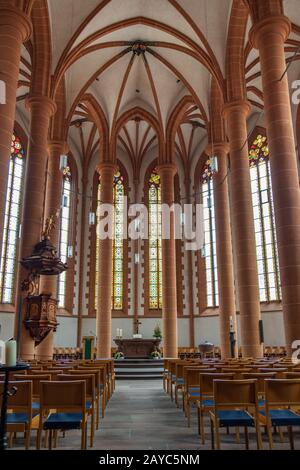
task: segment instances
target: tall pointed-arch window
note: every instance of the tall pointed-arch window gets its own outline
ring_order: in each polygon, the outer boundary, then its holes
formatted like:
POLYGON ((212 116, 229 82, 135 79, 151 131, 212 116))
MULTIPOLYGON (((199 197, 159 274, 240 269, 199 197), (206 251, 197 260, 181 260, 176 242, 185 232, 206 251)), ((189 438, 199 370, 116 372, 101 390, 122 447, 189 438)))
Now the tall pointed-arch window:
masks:
POLYGON ((204 229, 205 241, 202 255, 205 259, 206 285, 207 307, 215 307, 219 304, 218 281, 216 245, 215 209, 214 201, 213 180, 213 172, 210 165, 210 160, 207 160, 206 164, 205 164, 202 176, 202 194, 204 218, 204 229))
POLYGON ((259 133, 250 147, 249 155, 252 195, 252 200, 254 216, 256 243, 257 262, 259 278, 260 301, 273 301, 280 300, 281 296, 280 282, 278 264, 278 257, 274 213, 274 208, 272 192, 272 183, 270 170, 269 151, 267 138, 259 133))
POLYGON ((0 276, 0 303, 13 304, 14 300, 17 257, 17 248, 19 235, 23 184, 25 164, 25 152, 19 137, 14 134, 12 138, 11 151, 6 198, 5 214, 3 236, 1 255, 0 276))
MULTIPOLYGON (((71 215, 71 186, 72 182, 71 171, 69 167, 66 167, 63 172, 63 177, 62 200, 61 206, 60 227, 60 234, 59 251, 60 257, 63 263, 67 263, 69 246, 70 217, 71 215)), ((65 308, 66 292, 66 270, 58 278, 58 299, 60 308, 65 308)))
POLYGON ((158 174, 155 168, 150 177, 148 194, 149 214, 149 309, 162 309, 162 243, 162 231, 161 208, 161 194, 160 177, 158 174))
MULTIPOLYGON (((112 252, 113 262, 112 293, 112 306, 113 310, 123 310, 123 281, 124 273, 123 275, 124 255, 124 240, 123 236, 124 230, 124 199, 125 193, 124 178, 119 170, 115 173, 114 180, 114 225, 113 248, 112 252)), ((97 308, 98 293, 99 257, 100 245, 98 236, 96 236, 96 265, 95 288, 95 308, 97 308)), ((97 196, 97 207, 100 203, 100 197, 101 184, 99 182, 97 196)), ((99 223, 99 219, 97 219, 97 223, 99 223)))

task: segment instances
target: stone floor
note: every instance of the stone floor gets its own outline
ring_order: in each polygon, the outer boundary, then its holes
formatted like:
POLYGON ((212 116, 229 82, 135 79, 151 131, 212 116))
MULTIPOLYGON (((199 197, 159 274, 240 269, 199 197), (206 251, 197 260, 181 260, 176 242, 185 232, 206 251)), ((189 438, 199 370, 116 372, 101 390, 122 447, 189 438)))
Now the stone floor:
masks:
MULTIPOLYGON (((105 417, 101 422, 100 429, 96 433, 94 449, 103 450, 193 450, 210 449, 210 427, 206 427, 206 445, 201 445, 197 433, 197 421, 195 409, 193 413, 192 427, 188 428, 181 409, 177 408, 170 398, 163 390, 161 380, 153 381, 117 381, 116 390, 108 405, 105 417)), ((65 437, 59 439, 58 449, 80 449, 80 432, 70 430, 65 437)), ((237 444, 234 433, 228 435, 222 431, 222 449, 245 449, 243 435, 241 435, 241 444, 237 444)), ((285 434, 285 443, 280 443, 277 435, 275 437, 275 449, 289 449, 288 439, 285 434)), ((295 433, 295 448, 300 450, 300 434, 298 429, 295 433)), ((23 439, 18 437, 14 442, 14 448, 19 449, 23 448, 23 439)), ((250 432, 250 449, 256 449, 256 442, 253 432, 250 432)), ((268 441, 264 435, 264 448, 268 450, 268 441)), ((35 437, 33 434, 32 447, 35 447, 35 437)))

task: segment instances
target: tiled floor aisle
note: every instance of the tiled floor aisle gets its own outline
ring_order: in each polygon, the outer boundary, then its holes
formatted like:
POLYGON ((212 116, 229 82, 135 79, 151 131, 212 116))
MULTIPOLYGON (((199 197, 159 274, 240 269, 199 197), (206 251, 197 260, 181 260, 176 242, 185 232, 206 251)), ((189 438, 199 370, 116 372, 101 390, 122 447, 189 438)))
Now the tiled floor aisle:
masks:
MULTIPOLYGON (((105 417, 101 422, 100 430, 96 432, 94 449, 108 450, 193 450, 210 449, 210 428, 206 428, 207 440, 205 446, 201 445, 197 433, 197 423, 195 410, 193 414, 192 428, 188 428, 181 409, 177 409, 175 405, 163 390, 161 381, 155 381, 118 381, 115 392, 108 405, 105 417)), ((76 431, 67 433, 65 438, 60 438, 58 449, 80 449, 80 433, 76 431)), ((244 442, 243 435, 241 435, 241 444, 237 444, 233 432, 229 436, 222 432, 222 449, 244 449, 244 442)), ((253 432, 250 432, 250 449, 256 449, 256 444, 253 432)), ((285 444, 276 444, 276 448, 290 449, 285 437, 285 444)), ((297 449, 300 449, 299 430, 295 441, 297 449)), ((17 449, 24 442, 18 438, 15 442, 17 449)), ((264 436, 264 449, 268 448, 267 440, 264 436)), ((32 443, 33 449, 36 443, 33 435, 32 443)), ((278 442, 278 437, 274 440, 278 442)))

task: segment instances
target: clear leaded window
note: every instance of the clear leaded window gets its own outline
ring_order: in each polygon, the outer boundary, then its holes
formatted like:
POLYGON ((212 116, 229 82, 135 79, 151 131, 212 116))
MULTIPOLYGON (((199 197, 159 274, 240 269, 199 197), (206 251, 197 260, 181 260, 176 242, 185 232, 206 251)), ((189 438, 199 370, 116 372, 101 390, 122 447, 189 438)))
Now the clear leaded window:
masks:
MULTIPOLYGON (((123 275, 124 253, 124 241, 123 237, 124 227, 124 198, 125 194, 124 179, 119 170, 117 171, 114 177, 114 225, 113 248, 112 252, 113 260, 112 297, 112 308, 115 310, 123 310, 123 275)), ((96 234, 96 265, 95 288, 95 308, 97 308, 98 294, 99 257, 100 247, 99 237, 96 234)), ((100 203, 100 196, 101 186, 99 181, 97 197, 97 207, 100 203)), ((97 216, 97 225, 99 222, 99 216, 97 216)))
POLYGON ((256 243, 256 250, 259 280, 260 298, 261 301, 273 301, 280 300, 281 296, 280 282, 278 264, 278 256, 274 212, 274 208, 272 192, 272 183, 270 170, 269 151, 267 139, 264 135, 259 134, 253 142, 250 149, 249 154, 252 195, 252 200, 254 216, 256 243))
MULTIPOLYGON (((70 227, 71 205, 71 172, 69 167, 64 169, 63 181, 62 200, 61 208, 60 227, 60 240, 59 251, 60 257, 63 263, 67 263, 69 246, 69 231, 70 227)), ((66 271, 59 275, 58 280, 58 299, 60 308, 65 308, 66 288, 66 271)))
POLYGON ((205 259, 206 283, 207 307, 215 307, 219 304, 218 281, 216 246, 215 210, 214 202, 213 179, 213 172, 210 165, 210 160, 208 160, 205 165, 202 177, 202 194, 204 218, 204 231, 205 241, 202 255, 205 259))
POLYGON ((22 193, 25 163, 25 152, 19 137, 14 134, 12 138, 11 151, 6 199, 5 214, 2 245, 1 255, 0 276, 0 303, 13 304, 14 300, 17 262, 17 248, 19 235, 22 197, 22 193))
POLYGON ((148 196, 149 212, 149 309, 162 309, 162 247, 161 243, 162 237, 161 202, 161 196, 160 177, 155 169, 152 173, 149 182, 148 196))

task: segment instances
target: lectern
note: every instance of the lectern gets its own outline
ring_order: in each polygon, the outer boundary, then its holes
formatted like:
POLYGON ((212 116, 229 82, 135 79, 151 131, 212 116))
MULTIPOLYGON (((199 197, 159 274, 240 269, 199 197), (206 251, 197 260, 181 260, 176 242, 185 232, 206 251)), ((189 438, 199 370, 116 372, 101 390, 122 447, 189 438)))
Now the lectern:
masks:
POLYGON ((82 338, 83 344, 83 359, 84 359, 88 360, 93 359, 93 355, 94 347, 95 337, 91 336, 86 336, 82 338))

